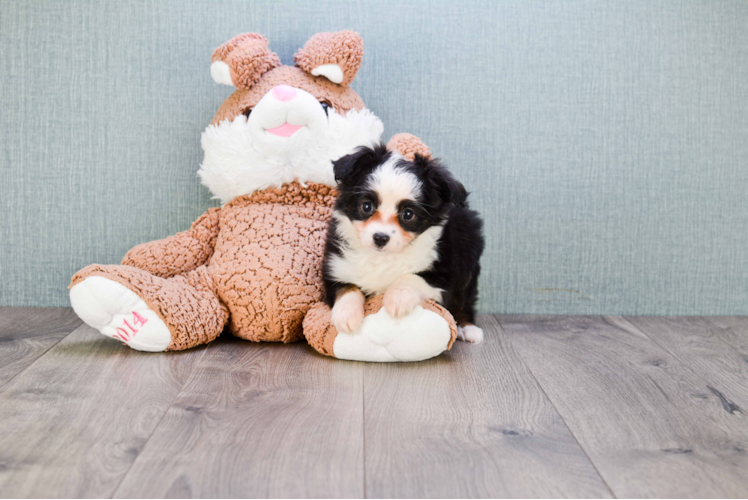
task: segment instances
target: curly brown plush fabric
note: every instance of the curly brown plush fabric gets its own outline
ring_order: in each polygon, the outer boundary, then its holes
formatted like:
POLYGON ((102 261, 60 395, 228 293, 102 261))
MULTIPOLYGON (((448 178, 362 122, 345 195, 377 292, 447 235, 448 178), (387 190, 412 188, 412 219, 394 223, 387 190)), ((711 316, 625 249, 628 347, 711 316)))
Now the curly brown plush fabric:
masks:
POLYGON ((212 56, 212 62, 222 61, 228 64, 232 81, 237 88, 248 89, 260 79, 262 75, 271 69, 282 65, 277 55, 268 50, 268 41, 264 36, 254 33, 246 33, 237 36, 216 49, 212 56))
POLYGON ((431 157, 430 149, 417 137, 411 134, 405 133, 395 134, 388 142, 387 148, 391 150, 400 152, 404 157, 410 161, 413 161, 416 154, 427 157, 431 157))
POLYGON ((322 101, 328 102, 339 114, 344 115, 352 109, 364 109, 364 104, 360 97, 349 87, 334 84, 322 76, 315 77, 297 67, 287 66, 282 66, 266 72, 259 81, 249 89, 237 89, 221 106, 213 119, 212 124, 217 124, 225 119, 232 120, 237 116, 254 107, 264 95, 278 85, 284 84, 307 91, 322 101))
POLYGON ((337 331, 331 322, 331 316, 332 312, 329 306, 323 302, 319 302, 309 309, 303 321, 303 329, 304 335, 308 343, 318 352, 326 356, 335 357, 333 347, 337 331))
POLYGON ((206 264, 213 254, 216 240, 219 230, 219 222, 220 208, 212 208, 195 221, 190 229, 164 239, 138 245, 129 250, 123 259, 121 264, 139 268, 147 271, 156 276, 167 278, 193 270, 202 265, 206 264))
MULTIPOLYGON (((303 323, 304 334, 308 343, 317 351, 326 356, 335 357, 333 348, 338 332, 331 322, 331 309, 324 303, 317 303, 307 313, 303 323)), ((457 328, 453 317, 447 310, 435 302, 429 300, 422 303, 423 308, 434 312, 444 317, 449 324, 451 335, 447 350, 451 349, 457 337, 457 328)), ((368 298, 364 307, 366 316, 377 313, 383 306, 383 295, 368 298)))
POLYGON ((343 80, 338 84, 347 87, 354 79, 361 65, 363 54, 363 41, 357 33, 348 30, 332 33, 317 33, 295 54, 294 61, 302 69, 310 73, 319 66, 330 64, 337 64, 343 72, 343 80))
POLYGON ((270 189, 235 199, 222 208, 220 235, 209 268, 215 279, 218 296, 230 311, 229 331, 236 336, 253 341, 272 341, 293 342, 303 338, 301 324, 306 311, 322 298, 323 288, 321 270, 328 220, 331 215, 335 197, 335 189, 321 184, 311 184, 305 188, 295 182, 279 188, 270 189))

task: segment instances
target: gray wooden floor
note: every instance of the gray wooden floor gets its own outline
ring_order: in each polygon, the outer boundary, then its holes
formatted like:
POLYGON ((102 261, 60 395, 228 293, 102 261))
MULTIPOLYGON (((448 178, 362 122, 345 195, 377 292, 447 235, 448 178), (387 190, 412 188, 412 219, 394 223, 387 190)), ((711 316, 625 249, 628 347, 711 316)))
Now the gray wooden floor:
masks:
POLYGON ((133 351, 81 324, 70 309, 0 308, 0 497, 714 497, 748 497, 748 333, 748 317, 668 318, 482 316, 479 323, 486 331, 486 341, 478 346, 459 344, 435 360, 413 364, 371 364, 337 361, 317 355, 306 345, 253 344, 228 338, 184 353, 150 354, 133 351))

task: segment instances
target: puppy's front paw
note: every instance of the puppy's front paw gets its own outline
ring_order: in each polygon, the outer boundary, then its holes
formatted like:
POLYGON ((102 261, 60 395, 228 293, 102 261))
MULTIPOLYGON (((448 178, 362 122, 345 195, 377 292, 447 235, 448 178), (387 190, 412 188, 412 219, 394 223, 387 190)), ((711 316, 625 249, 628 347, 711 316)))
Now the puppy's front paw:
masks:
POLYGON ((352 333, 358 331, 363 321, 364 315, 364 308, 362 303, 358 300, 346 300, 346 296, 344 296, 336 302, 332 310, 331 322, 339 332, 348 333, 352 333))
POLYGON ((464 326, 458 326, 457 328, 458 334, 457 339, 463 341, 477 344, 483 341, 483 332, 481 328, 477 326, 473 325, 466 325, 464 326))
POLYGON ((421 293, 413 287, 396 284, 389 287, 384 296, 383 303, 386 311, 392 318, 400 318, 407 315, 418 305, 422 302, 423 298, 421 293))

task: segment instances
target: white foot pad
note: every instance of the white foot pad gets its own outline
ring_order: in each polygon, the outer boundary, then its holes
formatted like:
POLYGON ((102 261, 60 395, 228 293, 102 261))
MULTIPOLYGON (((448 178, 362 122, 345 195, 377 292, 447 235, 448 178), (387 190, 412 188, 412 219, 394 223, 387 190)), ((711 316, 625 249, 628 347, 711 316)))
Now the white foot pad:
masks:
POLYGON ((171 333, 166 325, 155 312, 150 309, 140 297, 120 283, 98 276, 92 276, 75 285, 70 291, 70 298, 73 309, 84 322, 108 337, 119 340, 135 350, 155 352, 163 352, 171 342, 171 333))
POLYGON ((474 325, 468 325, 464 326, 457 326, 457 339, 463 341, 477 344, 483 341, 484 334, 481 328, 474 325))
POLYGON ((438 355, 446 349, 451 338, 450 326, 445 319, 436 313, 417 306, 411 313, 401 319, 393 319, 383 308, 376 313, 365 317, 358 332, 348 334, 339 332, 333 346, 334 356, 339 359, 380 362, 407 361, 418 361, 428 359, 438 355))

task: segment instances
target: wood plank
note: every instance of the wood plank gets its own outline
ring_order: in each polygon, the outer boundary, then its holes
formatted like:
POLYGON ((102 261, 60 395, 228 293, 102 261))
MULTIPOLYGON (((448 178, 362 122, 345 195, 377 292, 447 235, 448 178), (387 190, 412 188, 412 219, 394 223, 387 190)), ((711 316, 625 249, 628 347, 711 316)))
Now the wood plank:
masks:
POLYGON ((0 388, 4 385, 72 331, 83 323, 70 308, 0 307, 0 388))
POLYGON ((51 349, 40 359, 0 389, 0 497, 107 497, 111 496, 182 386, 193 365, 206 350, 200 348, 182 353, 140 353, 100 334, 86 325, 82 325, 51 349))
POLYGON ((362 364, 331 359, 317 354, 306 344, 256 344, 235 340, 216 345, 202 360, 115 494, 120 497, 361 497, 363 493, 363 449, 362 364))
POLYGON ((704 318, 718 328, 718 334, 720 339, 740 353, 745 363, 748 363, 748 316, 710 316, 704 318))
POLYGON ((627 320, 643 331, 646 335, 692 369, 699 376, 709 384, 710 389, 715 395, 722 394, 729 400, 733 401, 743 408, 748 409, 748 350, 742 350, 734 343, 741 338, 735 334, 739 329, 721 328, 705 317, 628 317, 627 320))
POLYGON ((745 497, 748 493, 748 422, 743 411, 729 411, 721 397, 709 390, 707 383, 629 322, 617 317, 557 317, 501 316, 498 320, 520 354, 616 496, 623 497, 745 497))
POLYGON ((611 494, 570 432, 491 316, 481 316, 480 323, 485 330, 485 341, 478 346, 457 342, 450 352, 430 361, 407 364, 369 364, 365 366, 366 497, 607 497, 611 494))

